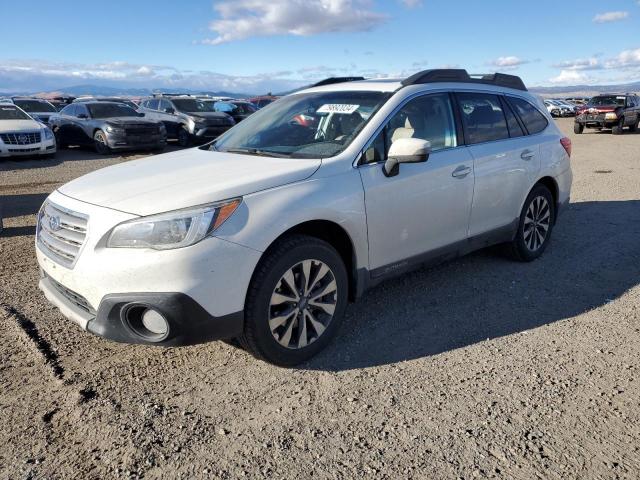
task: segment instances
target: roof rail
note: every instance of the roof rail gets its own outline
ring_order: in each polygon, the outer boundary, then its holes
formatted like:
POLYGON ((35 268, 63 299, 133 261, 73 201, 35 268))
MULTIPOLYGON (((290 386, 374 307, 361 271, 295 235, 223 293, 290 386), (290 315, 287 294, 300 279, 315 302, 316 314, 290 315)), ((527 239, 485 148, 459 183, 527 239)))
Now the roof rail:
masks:
POLYGON ((365 80, 365 78, 360 76, 352 76, 348 77, 333 77, 327 78, 318 82, 305 88, 310 88, 340 83, 355 81, 365 80))
POLYGON ((528 90, 520 77, 501 73, 485 74, 477 74, 471 75, 464 69, 432 69, 419 72, 405 79, 401 82, 403 86, 413 85, 417 84, 451 82, 488 84, 526 91, 528 90))
POLYGON ((153 98, 167 97, 171 97, 186 96, 193 97, 193 95, 192 94, 184 93, 174 93, 158 92, 154 92, 152 95, 153 98))

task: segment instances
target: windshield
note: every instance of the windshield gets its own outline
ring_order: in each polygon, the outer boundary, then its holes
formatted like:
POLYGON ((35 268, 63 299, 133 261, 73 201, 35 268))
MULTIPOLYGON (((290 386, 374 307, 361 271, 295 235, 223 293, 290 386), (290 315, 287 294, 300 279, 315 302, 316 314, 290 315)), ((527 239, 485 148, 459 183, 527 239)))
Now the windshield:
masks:
POLYGON ((30 117, 25 113, 19 109, 14 106, 1 105, 0 108, 0 120, 30 120, 30 117))
POLYGON ((138 107, 131 100, 123 99, 107 99, 105 100, 98 100, 101 101, 106 101, 120 103, 135 109, 138 107))
POLYGON ((285 97, 258 111, 227 132, 210 147, 216 150, 268 156, 280 156, 296 158, 322 158, 334 156, 343 151, 362 129, 367 121, 377 109, 381 107, 392 94, 381 92, 357 91, 296 94, 285 97))
POLYGON ((192 113, 203 112, 214 112, 214 102, 208 101, 206 102, 195 99, 186 99, 172 99, 172 101, 179 111, 192 113))
POLYGON ((99 103, 89 104, 88 107, 91 117, 95 119, 99 119, 115 117, 131 117, 138 116, 137 112, 131 108, 125 105, 117 103, 108 103, 99 103))
POLYGON ((253 104, 245 102, 232 102, 232 103, 236 108, 235 112, 241 114, 249 114, 253 113, 257 111, 257 109, 253 104))
POLYGON ((616 96, 610 95, 612 96, 605 96, 593 97, 590 102, 590 105, 599 106, 613 105, 624 106, 625 104, 625 96, 616 96))
POLYGON ((45 101, 33 100, 14 100, 14 103, 27 112, 56 112, 56 108, 52 105, 45 101))

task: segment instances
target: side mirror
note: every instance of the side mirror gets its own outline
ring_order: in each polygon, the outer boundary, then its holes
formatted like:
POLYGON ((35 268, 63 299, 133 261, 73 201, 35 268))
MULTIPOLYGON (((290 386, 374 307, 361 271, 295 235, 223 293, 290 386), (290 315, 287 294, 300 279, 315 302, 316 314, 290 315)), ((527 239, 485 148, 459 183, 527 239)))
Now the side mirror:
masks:
POLYGON ((174 114, 175 112, 175 110, 173 108, 169 107, 167 108, 165 108, 164 112, 168 114, 174 114))
POLYGON ((396 176, 399 172, 400 163, 411 163, 426 162, 431 152, 431 145, 429 141, 421 139, 411 138, 401 138, 392 143, 388 155, 388 157, 383 167, 383 173, 388 177, 396 176))
POLYGON ((144 117, 147 115, 143 112, 138 112, 138 117, 144 117))
POLYGON ((84 113, 79 113, 81 114, 78 114, 77 118, 82 119, 87 119, 88 117, 88 115, 84 113))

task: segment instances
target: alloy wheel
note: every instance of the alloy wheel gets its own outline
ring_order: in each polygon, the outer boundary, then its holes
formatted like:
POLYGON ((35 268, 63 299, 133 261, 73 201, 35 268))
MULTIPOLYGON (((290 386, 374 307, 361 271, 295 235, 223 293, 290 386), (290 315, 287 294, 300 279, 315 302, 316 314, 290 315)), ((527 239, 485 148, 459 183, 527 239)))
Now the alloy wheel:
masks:
POLYGON ((268 317, 271 334, 280 345, 290 349, 299 349, 305 347, 318 339, 328 327, 333 318, 338 299, 338 291, 335 275, 329 267, 320 260, 309 259, 298 263, 285 272, 277 283, 270 300, 268 317))
POLYGON ((524 241, 529 251, 534 252, 538 250, 545 242, 547 238, 551 222, 551 209, 548 201, 544 196, 540 195, 534 198, 529 205, 525 216, 524 225, 524 241))

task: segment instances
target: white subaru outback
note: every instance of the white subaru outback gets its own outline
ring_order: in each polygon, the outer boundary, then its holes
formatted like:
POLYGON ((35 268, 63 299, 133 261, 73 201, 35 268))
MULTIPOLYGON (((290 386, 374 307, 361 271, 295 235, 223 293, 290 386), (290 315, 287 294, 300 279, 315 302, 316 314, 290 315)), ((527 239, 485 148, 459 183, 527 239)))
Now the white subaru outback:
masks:
POLYGON ((560 209, 569 202, 572 175, 570 165, 571 142, 557 128, 541 100, 529 93, 519 77, 501 74, 471 76, 464 70, 429 70, 401 80, 370 80, 334 79, 284 97, 246 119, 206 146, 128 162, 99 170, 68 183, 51 194, 39 211, 36 250, 42 273, 40 288, 64 315, 88 331, 115 341, 173 346, 219 339, 234 339, 256 356, 278 365, 294 365, 321 351, 338 331, 347 302, 358 298, 372 285, 422 264, 437 262, 494 244, 504 244, 514 258, 528 262, 540 256, 548 245, 560 209))

